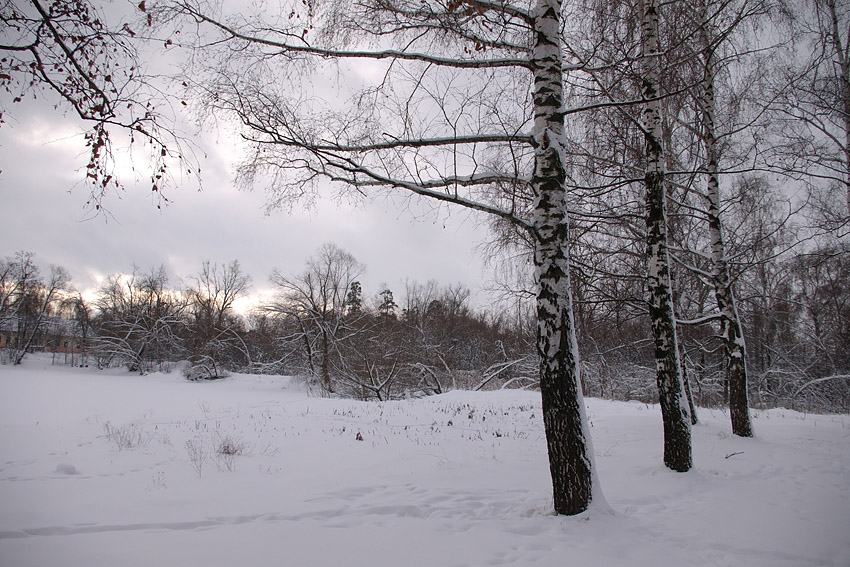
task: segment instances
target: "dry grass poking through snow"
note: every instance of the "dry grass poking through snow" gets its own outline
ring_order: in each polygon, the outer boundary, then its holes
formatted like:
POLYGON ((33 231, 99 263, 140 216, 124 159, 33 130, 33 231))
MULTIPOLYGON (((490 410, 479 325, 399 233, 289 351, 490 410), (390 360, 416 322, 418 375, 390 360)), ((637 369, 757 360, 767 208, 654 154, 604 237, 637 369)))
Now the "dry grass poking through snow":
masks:
POLYGON ((134 424, 129 424, 122 426, 113 426, 110 422, 106 422, 103 427, 106 435, 106 439, 113 443, 119 450, 130 449, 147 446, 150 441, 150 434, 134 424))

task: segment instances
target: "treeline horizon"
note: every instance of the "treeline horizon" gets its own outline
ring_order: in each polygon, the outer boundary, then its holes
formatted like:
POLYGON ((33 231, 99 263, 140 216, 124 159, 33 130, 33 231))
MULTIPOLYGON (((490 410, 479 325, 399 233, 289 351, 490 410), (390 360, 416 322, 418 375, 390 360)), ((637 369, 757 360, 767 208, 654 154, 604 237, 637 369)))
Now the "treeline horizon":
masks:
MULTIPOLYGON (((188 361, 181 370, 191 380, 218 379, 235 372, 302 375, 321 393, 380 400, 445 392, 451 389, 537 388, 539 359, 535 349, 535 316, 526 290, 508 293, 485 309, 470 304, 471 290, 460 284, 405 281, 402 289, 363 290, 359 281, 366 268, 351 255, 334 244, 325 244, 306 260, 304 271, 293 275, 273 271, 269 280, 276 294, 243 314, 233 311, 234 301, 245 295, 253 280, 236 260, 223 264, 202 261, 199 272, 179 279, 180 285, 173 285, 164 266, 109 275, 90 302, 74 289, 66 269, 51 265, 49 276, 42 277, 33 253, 21 252, 0 261, 3 291, 0 332, 19 337, 15 348, 8 339, 1 361, 16 364, 47 334, 50 318, 61 317, 73 323, 74 333, 82 339, 80 352, 64 360, 103 368, 121 366, 138 373, 171 369, 177 361, 188 361)), ((850 407, 847 373, 850 338, 844 325, 850 303, 850 255, 835 248, 817 247, 785 254, 739 276, 737 284, 749 353, 751 406, 760 407, 782 406, 811 411, 847 411, 850 407), (771 290, 757 287, 770 279, 771 290)), ((656 403, 652 338, 649 317, 636 300, 643 284, 637 277, 620 290, 621 298, 604 297, 581 269, 573 276, 577 333, 582 360, 582 384, 585 395, 656 403)), ((715 327, 710 319, 697 324, 681 316, 680 343, 690 400, 697 406, 724 406, 728 399, 728 383, 715 327)))

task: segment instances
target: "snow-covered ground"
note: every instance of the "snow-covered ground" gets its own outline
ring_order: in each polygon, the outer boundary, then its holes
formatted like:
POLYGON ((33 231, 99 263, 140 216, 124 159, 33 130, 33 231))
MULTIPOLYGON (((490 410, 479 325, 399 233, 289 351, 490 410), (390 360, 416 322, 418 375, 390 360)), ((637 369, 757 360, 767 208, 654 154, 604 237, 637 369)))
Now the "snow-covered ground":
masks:
POLYGON ((383 403, 315 398, 289 378, 239 375, 213 383, 188 383, 178 373, 143 376, 50 366, 48 360, 31 358, 21 367, 0 366, 0 563, 3 567, 300 566, 439 567, 483 565, 789 567, 850 565, 850 417, 805 415, 782 409, 755 413, 756 439, 735 439, 722 411, 701 410, 702 423, 694 428, 695 470, 684 474, 669 472, 661 463, 661 419, 657 406, 589 399, 588 408, 600 477, 608 505, 574 518, 553 516, 538 393, 529 392, 453 393, 424 399, 383 403), (220 455, 216 450, 229 447, 234 455, 220 455))

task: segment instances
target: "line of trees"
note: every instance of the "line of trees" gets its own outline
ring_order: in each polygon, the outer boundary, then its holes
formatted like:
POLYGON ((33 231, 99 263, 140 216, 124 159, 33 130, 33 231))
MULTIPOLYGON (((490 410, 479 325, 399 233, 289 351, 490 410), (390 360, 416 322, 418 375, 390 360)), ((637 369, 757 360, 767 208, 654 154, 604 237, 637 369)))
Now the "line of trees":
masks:
POLYGON ((363 398, 384 400, 402 395, 440 393, 449 389, 490 387, 508 382, 526 386, 537 383, 530 339, 499 320, 474 310, 470 304, 470 291, 462 286, 442 287, 434 281, 423 284, 407 281, 401 306, 396 301, 394 292, 385 286, 372 298, 365 297, 358 279, 365 269, 354 257, 334 245, 326 244, 309 260, 303 273, 291 277, 274 272, 271 281, 278 291, 276 299, 256 313, 257 327, 268 337, 272 353, 277 353, 283 368, 314 376, 322 390, 363 398))
MULTIPOLYGON (((405 282, 397 294, 386 285, 369 297, 358 282, 366 267, 334 244, 324 244, 306 263, 303 273, 285 275, 275 270, 269 280, 277 292, 273 299, 243 315, 232 310, 235 299, 248 295, 252 281, 236 260, 226 264, 203 262, 200 271, 173 288, 164 267, 109 276, 93 296, 83 297, 64 268, 53 266, 44 278, 32 253, 22 252, 0 260, 0 324, 4 362, 20 363, 29 350, 51 348, 43 338, 61 334, 75 338, 76 363, 103 367, 120 365, 139 373, 172 368, 177 361, 188 361, 183 370, 190 379, 217 379, 233 371, 304 375, 323 393, 384 400, 402 396, 438 393, 453 389, 483 389, 538 386, 533 306, 513 293, 486 310, 474 308, 469 290, 463 286, 405 282)), ((781 229, 758 241, 758 249, 747 252, 748 268, 735 275, 740 317, 748 346, 749 400, 757 407, 785 406, 810 411, 850 411, 850 256, 846 249, 832 247, 785 252, 789 236, 781 229)), ((587 267, 573 269, 576 318, 582 362, 582 386, 586 395, 623 400, 656 401, 652 369, 654 353, 647 310, 640 305, 641 281, 591 272, 587 267)), ((682 363, 691 401, 697 407, 727 406, 731 380, 715 318, 694 318, 708 308, 713 298, 705 290, 697 301, 679 303, 682 363)), ((677 290, 699 285, 698 279, 678 279, 677 290)))
POLYGON ((244 325, 241 317, 233 312, 233 302, 249 288, 251 278, 243 274, 238 261, 222 265, 204 262, 199 273, 177 288, 170 287, 168 274, 163 267, 145 272, 134 266, 130 273, 110 275, 90 300, 74 289, 68 271, 61 267, 51 265, 49 278, 42 277, 32 252, 21 252, 0 260, 0 331, 3 336, 5 361, 19 365, 27 353, 34 350, 56 349, 44 339, 52 337, 70 340, 78 364, 87 365, 91 361, 99 367, 124 365, 131 371, 145 373, 180 360, 188 360, 187 375, 193 379, 222 377, 227 369, 247 367, 248 358, 242 340, 244 325))
POLYGON ((1 322, 7 361, 18 365, 29 351, 46 347, 42 338, 52 333, 57 318, 75 324, 62 330, 80 340, 77 364, 91 364, 101 368, 119 366, 141 373, 172 368, 176 362, 186 361, 182 372, 191 380, 218 379, 233 371, 306 375, 320 392, 383 400, 406 395, 438 393, 455 388, 493 387, 509 380, 525 386, 536 384, 528 337, 512 332, 509 326, 471 308, 469 290, 460 286, 442 287, 434 281, 424 284, 406 282, 403 306, 396 303, 393 292, 386 286, 373 298, 365 297, 358 279, 366 269, 348 253, 331 244, 324 245, 307 261, 304 273, 285 276, 276 270, 269 280, 277 292, 274 300, 243 315, 233 311, 234 301, 246 294, 252 282, 236 260, 224 265, 204 261, 199 272, 173 288, 164 267, 109 276, 88 301, 73 287, 65 269, 52 266, 49 281, 40 276, 33 254, 22 252, 0 261, 3 296, 1 322))

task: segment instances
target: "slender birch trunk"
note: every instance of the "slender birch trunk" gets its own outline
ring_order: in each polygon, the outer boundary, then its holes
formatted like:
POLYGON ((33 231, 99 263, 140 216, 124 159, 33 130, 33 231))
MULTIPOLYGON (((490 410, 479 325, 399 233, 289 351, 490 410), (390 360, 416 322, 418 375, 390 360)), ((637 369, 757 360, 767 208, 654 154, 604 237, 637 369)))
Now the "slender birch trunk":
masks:
POLYGON ((562 80, 562 59, 559 38, 560 0, 538 0, 535 22, 534 69, 534 126, 535 168, 532 182, 535 194, 533 225, 535 244, 534 259, 537 284, 537 347, 540 358, 540 382, 542 397, 544 425, 546 434, 556 513, 572 515, 585 511, 595 497, 601 497, 594 472, 593 453, 580 385, 579 358, 573 317, 569 265, 568 235, 569 229, 565 186, 566 172, 561 149, 564 122, 562 80))
POLYGON ((690 414, 690 421, 692 425, 696 425, 698 422, 698 417, 695 404, 692 393, 690 383, 690 377, 686 363, 682 360, 681 365, 683 379, 683 383, 690 414))
POLYGON ((727 359, 728 385, 728 398, 733 434, 744 437, 753 437, 753 427, 748 404, 748 383, 745 342, 732 288, 722 231, 720 212, 720 196, 718 172, 718 156, 715 132, 715 101, 714 80, 715 74, 714 51, 708 29, 707 6, 703 3, 703 13, 700 34, 704 52, 703 111, 702 138, 706 153, 706 161, 709 233, 711 244, 711 273, 721 320, 721 335, 727 359))
POLYGON ((646 166, 645 175, 649 308, 655 345, 656 373, 664 430, 664 462, 667 467, 678 472, 688 471, 692 466, 690 413, 685 398, 672 297, 667 241, 666 196, 663 150, 661 143, 661 103, 658 99, 660 79, 660 62, 659 17, 657 0, 642 0, 639 5, 641 13, 643 76, 643 96, 646 101, 640 122, 644 131, 646 148, 646 166))

